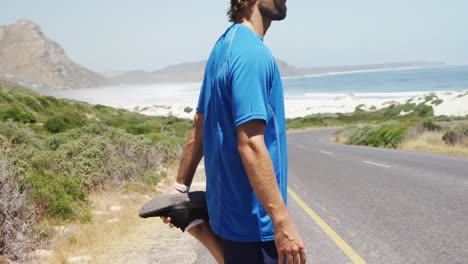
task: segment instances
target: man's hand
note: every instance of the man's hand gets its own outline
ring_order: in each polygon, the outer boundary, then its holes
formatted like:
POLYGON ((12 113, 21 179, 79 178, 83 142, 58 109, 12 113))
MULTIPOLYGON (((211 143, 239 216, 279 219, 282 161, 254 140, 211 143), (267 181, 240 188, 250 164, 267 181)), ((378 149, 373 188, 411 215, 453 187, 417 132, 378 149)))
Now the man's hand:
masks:
POLYGON ((285 263, 292 264, 302 264, 306 263, 306 251, 304 247, 304 244, 294 224, 290 221, 287 221, 283 224, 278 224, 275 228, 275 242, 277 247, 279 259, 279 263, 285 263))
MULTIPOLYGON (((162 217, 164 216, 160 217, 165 224, 169 224, 169 227, 174 228, 174 226, 171 222, 171 218, 169 217, 162 217)), ((181 192, 175 189, 174 189, 168 194, 177 194, 181 193, 181 192)))

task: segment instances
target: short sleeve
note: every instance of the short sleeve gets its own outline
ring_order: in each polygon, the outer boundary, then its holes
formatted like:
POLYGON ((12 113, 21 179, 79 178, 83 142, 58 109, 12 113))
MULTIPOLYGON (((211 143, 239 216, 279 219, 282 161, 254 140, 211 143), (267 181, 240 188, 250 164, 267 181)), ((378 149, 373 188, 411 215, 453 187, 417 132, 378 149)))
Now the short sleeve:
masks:
POLYGON ((205 95, 206 91, 205 85, 206 79, 206 73, 203 81, 202 84, 200 91, 199 97, 196 109, 196 112, 199 113, 203 114, 204 112, 206 93, 205 95))
POLYGON ((254 50, 243 54, 234 59, 230 67, 231 92, 232 116, 235 126, 241 125, 249 121, 256 119, 264 120, 266 123, 268 110, 268 92, 271 76, 269 55, 264 52, 254 50))

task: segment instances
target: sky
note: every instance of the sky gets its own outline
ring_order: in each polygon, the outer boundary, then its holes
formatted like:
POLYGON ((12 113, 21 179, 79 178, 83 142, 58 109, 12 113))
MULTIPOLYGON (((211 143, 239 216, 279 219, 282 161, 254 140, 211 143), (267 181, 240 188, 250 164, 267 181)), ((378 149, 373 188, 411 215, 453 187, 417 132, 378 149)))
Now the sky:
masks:
MULTIPOLYGON (((397 0, 387 1, 365 0, 328 0, 324 1, 304 0, 288 0, 288 17, 283 21, 273 23, 264 40, 275 56, 295 66, 319 67, 323 66, 356 65, 391 62, 416 61, 439 61, 455 65, 468 63, 468 0, 397 0)), ((229 25, 226 14, 230 0, 204 0, 200 1, 186 0, 82 0, 78 1, 66 0, 0 0, 0 25, 10 24, 21 18, 30 19, 39 25, 48 37, 62 45, 69 56, 79 64, 99 72, 138 70, 156 70, 172 64, 206 59, 216 41, 229 25)))

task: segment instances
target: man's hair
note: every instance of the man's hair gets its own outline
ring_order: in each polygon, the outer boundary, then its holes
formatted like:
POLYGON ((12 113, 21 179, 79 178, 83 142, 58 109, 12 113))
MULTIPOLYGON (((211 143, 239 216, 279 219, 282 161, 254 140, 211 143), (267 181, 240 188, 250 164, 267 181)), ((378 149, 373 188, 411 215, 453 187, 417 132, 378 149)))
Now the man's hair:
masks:
POLYGON ((230 22, 235 22, 239 15, 245 7, 247 7, 256 1, 257 0, 231 0, 230 8, 229 8, 227 13, 230 22))

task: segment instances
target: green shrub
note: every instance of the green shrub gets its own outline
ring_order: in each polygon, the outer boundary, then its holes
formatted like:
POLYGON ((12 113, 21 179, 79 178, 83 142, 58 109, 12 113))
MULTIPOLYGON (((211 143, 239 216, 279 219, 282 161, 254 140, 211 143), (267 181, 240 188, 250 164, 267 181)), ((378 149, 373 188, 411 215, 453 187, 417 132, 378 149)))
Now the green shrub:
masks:
POLYGON ((44 123, 44 128, 48 131, 52 133, 58 133, 66 131, 69 127, 67 123, 65 123, 61 118, 55 117, 53 117, 49 119, 44 123))
MULTIPOLYGON (((308 127, 319 127, 334 126, 339 125, 343 123, 347 120, 356 118, 356 116, 353 116, 341 114, 315 114, 300 118, 287 119, 287 129, 298 129, 308 127)), ((365 112, 363 111, 357 111, 360 112, 365 112)))
POLYGON ((103 105, 99 104, 95 104, 97 105, 94 105, 94 108, 97 110, 111 109, 113 108, 103 105))
POLYGON ((68 220, 77 219, 82 221, 86 221, 90 219, 89 207, 87 206, 88 202, 87 194, 84 191, 79 183, 76 179, 56 176, 42 173, 37 171, 35 172, 31 172, 26 178, 26 182, 30 187, 32 200, 39 209, 39 213, 45 214, 50 217, 61 220, 68 220))
POLYGON ((429 106, 423 103, 420 103, 415 107, 414 112, 417 112, 420 117, 430 117, 434 116, 434 111, 432 106, 429 106))
POLYGON ((191 113, 193 110, 193 108, 187 106, 187 107, 184 108, 184 112, 187 113, 191 113))
POLYGON ((150 185, 154 184, 160 181, 161 177, 162 176, 158 173, 154 171, 148 171, 144 173, 143 173, 140 180, 144 183, 150 185))
POLYGON ((379 147, 383 147, 396 148, 403 139, 406 134, 408 129, 407 126, 399 124, 383 124, 385 125, 371 126, 366 126, 356 130, 349 138, 347 143, 354 145, 361 145, 379 147))
POLYGON ((0 122, 0 134, 4 136, 9 140, 11 144, 15 146, 23 144, 30 146, 32 148, 36 147, 39 143, 36 136, 33 131, 30 130, 30 128, 18 123, 16 123, 10 120, 5 122, 0 122))
POLYGON ((359 105, 355 107, 355 112, 361 111, 365 111, 363 109, 361 109, 366 107, 365 104, 359 104, 359 105))
POLYGON ((442 138, 445 143, 451 145, 455 145, 456 142, 459 141, 459 134, 452 130, 449 130, 445 132, 442 138))
POLYGON ((182 142, 182 140, 160 133, 153 133, 149 135, 149 138, 152 144, 156 145, 156 146, 164 161, 165 162, 173 161, 174 160, 178 159, 179 152, 181 148, 182 142))
POLYGON ((72 128, 79 127, 80 127, 86 124, 86 121, 79 115, 75 113, 71 112, 66 112, 68 113, 63 113, 52 117, 48 119, 47 120, 44 124, 44 128, 48 131, 52 133, 58 133, 63 132, 72 128))
POLYGON ((455 145, 463 141, 463 139, 464 139, 468 138, 468 126, 460 126, 458 127, 452 127, 447 130, 444 134, 442 138, 445 143, 449 145, 455 145))
POLYGON ((44 98, 46 100, 52 105, 57 106, 55 107, 61 106, 61 104, 59 100, 59 99, 56 98, 52 96, 45 96, 41 97, 44 98))
MULTIPOLYGON (((127 181, 140 180, 139 176, 148 171, 159 171, 161 167, 177 159, 181 148, 181 139, 162 133, 152 133, 144 135, 135 135, 127 133, 124 129, 108 127, 103 124, 91 124, 86 126, 69 130, 52 136, 46 141, 47 151, 52 151, 51 158, 54 162, 47 165, 54 168, 56 173, 76 178, 88 189, 93 189, 100 186, 127 181)), ((47 164, 45 160, 39 160, 35 163, 42 163, 47 164)))
POLYGON ((82 135, 75 139, 70 138, 71 134, 65 135, 69 140, 62 140, 62 142, 56 150, 54 154, 54 157, 56 165, 55 173, 66 175, 72 178, 78 179, 87 189, 93 189, 104 184, 110 177, 109 168, 105 163, 106 149, 106 142, 109 140, 99 136, 89 135, 82 135))
POLYGON ((88 105, 90 104, 80 102, 76 102, 72 104, 72 108, 73 107, 75 112, 83 113, 87 113, 91 111, 92 107, 88 105))
POLYGON ((438 99, 438 97, 433 93, 430 94, 426 96, 425 97, 425 102, 428 102, 433 101, 438 99))
POLYGON ((425 130, 432 131, 438 131, 442 130, 442 127, 440 125, 436 124, 431 120, 427 120, 425 121, 424 121, 422 125, 425 130))
POLYGON ((441 104, 442 102, 443 104, 443 100, 441 99, 437 99, 433 101, 432 100, 432 104, 437 106, 441 104))
POLYGON ((17 122, 28 123, 35 123, 36 119, 34 115, 30 112, 24 111, 18 107, 16 106, 15 106, 5 111, 0 111, 0 119, 4 121, 5 121, 10 119, 17 122))
POLYGON ((426 117, 430 117, 434 115, 433 107, 425 104, 424 102, 417 104, 407 102, 403 104, 399 104, 395 103, 371 113, 368 114, 368 117, 372 119, 388 120, 390 118, 400 118, 400 115, 403 111, 407 116, 426 117))
POLYGON ((139 124, 137 125, 133 125, 129 126, 126 130, 128 134, 129 133, 135 135, 147 134, 153 131, 150 125, 148 124, 139 124))
POLYGON ((14 97, 8 93, 6 92, 2 89, 0 89, 0 99, 5 102, 8 103, 13 103, 14 101, 14 97))
POLYGON ((50 104, 46 97, 42 96, 38 97, 37 98, 42 107, 46 108, 50 107, 50 104))
POLYGON ((30 95, 28 95, 20 97, 21 101, 28 107, 33 110, 37 112, 41 111, 43 108, 40 102, 34 97, 30 95))
POLYGON ((172 124, 171 123, 170 130, 175 137, 181 139, 185 139, 188 135, 191 130, 192 125, 190 121, 183 120, 172 124))

